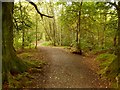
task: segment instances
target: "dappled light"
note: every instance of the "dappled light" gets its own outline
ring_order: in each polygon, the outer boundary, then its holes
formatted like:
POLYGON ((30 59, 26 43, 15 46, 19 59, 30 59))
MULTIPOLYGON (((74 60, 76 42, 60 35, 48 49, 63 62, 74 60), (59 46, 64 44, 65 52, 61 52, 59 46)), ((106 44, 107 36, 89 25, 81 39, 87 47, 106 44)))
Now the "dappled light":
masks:
POLYGON ((39 2, 34 2, 31 0, 25 0, 23 1, 15 0, 15 2, 3 2, 2 5, 2 87, 6 90, 10 88, 27 88, 25 89, 34 88, 120 88, 120 1, 114 2, 83 2, 85 1, 77 2, 70 2, 72 1, 61 2, 58 0, 54 1, 50 0, 46 0, 39 2))

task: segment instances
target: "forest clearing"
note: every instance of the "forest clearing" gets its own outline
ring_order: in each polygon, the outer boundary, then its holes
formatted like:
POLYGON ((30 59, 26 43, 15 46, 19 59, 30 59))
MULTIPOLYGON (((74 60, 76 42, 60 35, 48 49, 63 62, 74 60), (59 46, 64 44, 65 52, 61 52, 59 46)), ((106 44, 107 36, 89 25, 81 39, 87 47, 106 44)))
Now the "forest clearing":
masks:
POLYGON ((35 2, 32 0, 12 0, 15 2, 0 2, 2 5, 1 11, 2 15, 2 47, 2 88, 6 89, 11 88, 24 88, 28 89, 33 88, 95 88, 93 89, 102 88, 106 88, 111 89, 116 88, 120 89, 120 1, 114 1, 114 0, 107 2, 108 1, 102 2, 84 2, 84 0, 77 2, 67 1, 65 2, 49 0, 44 0, 40 2, 35 2))

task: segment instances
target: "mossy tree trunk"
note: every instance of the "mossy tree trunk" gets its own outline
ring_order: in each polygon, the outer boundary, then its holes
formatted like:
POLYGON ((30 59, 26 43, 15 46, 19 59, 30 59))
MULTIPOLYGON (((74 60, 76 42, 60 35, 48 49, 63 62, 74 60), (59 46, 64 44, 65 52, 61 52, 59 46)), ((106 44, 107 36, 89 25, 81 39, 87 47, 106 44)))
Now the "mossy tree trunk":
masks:
POLYGON ((6 81, 8 81, 8 76, 9 74, 13 74, 24 71, 26 67, 24 66, 26 66, 25 63, 24 63, 20 60, 21 59, 17 57, 15 50, 13 46, 13 13, 14 3, 12 2, 3 2, 2 5, 2 70, 3 82, 6 81))
POLYGON ((110 73, 107 74, 112 75, 114 72, 115 74, 114 75, 118 77, 116 77, 117 83, 117 87, 120 88, 120 2, 119 0, 118 5, 114 2, 115 3, 108 2, 112 5, 115 6, 116 10, 117 10, 118 20, 118 24, 117 31, 118 41, 116 51, 117 58, 114 60, 113 61, 109 66, 107 71, 110 73), (111 72, 108 71, 113 70, 111 72))
MULTIPOLYGON (((118 65, 118 74, 120 75, 120 0, 118 3, 118 7, 117 11, 118 15, 118 45, 117 54, 117 58, 118 62, 117 60, 118 64, 117 67, 118 65)), ((120 76, 118 78, 118 88, 120 88, 120 76)))

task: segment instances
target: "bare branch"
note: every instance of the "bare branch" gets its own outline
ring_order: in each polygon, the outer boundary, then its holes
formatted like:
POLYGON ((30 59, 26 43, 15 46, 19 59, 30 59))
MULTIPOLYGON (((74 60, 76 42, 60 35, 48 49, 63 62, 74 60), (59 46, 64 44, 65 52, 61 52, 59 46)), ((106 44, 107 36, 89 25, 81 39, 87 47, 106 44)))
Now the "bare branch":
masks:
POLYGON ((32 5, 33 5, 36 10, 39 15, 40 13, 41 18, 43 18, 43 16, 50 18, 53 18, 53 16, 50 16, 43 14, 38 10, 37 5, 30 0, 25 0, 27 1, 32 5))

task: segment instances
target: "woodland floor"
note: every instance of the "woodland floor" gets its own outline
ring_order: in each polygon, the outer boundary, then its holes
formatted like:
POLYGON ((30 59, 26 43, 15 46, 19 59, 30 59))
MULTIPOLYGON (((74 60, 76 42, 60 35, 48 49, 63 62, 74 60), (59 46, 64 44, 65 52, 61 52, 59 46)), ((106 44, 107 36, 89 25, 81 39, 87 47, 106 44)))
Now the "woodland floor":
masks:
POLYGON ((106 88, 110 87, 110 83, 106 80, 105 79, 101 79, 97 72, 99 69, 98 63, 94 60, 94 57, 88 57, 82 56, 75 54, 70 53, 70 52, 65 49, 58 47, 38 47, 38 49, 30 52, 33 54, 33 55, 28 58, 40 60, 47 62, 47 65, 44 66, 42 72, 40 73, 32 73, 32 76, 35 78, 33 79, 32 80, 32 84, 28 87, 31 88, 106 88))

